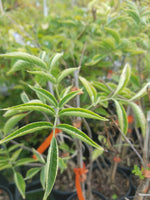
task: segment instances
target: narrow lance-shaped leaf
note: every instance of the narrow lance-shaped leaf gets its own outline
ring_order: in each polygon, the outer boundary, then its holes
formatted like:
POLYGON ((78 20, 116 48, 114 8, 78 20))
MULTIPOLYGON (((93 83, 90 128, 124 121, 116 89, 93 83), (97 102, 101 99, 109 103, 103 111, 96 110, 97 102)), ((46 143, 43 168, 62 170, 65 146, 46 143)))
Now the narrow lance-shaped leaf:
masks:
POLYGON ((131 101, 132 101, 143 96, 146 92, 147 89, 150 85, 150 83, 147 83, 137 94, 130 99, 128 100, 131 101))
POLYGON ((14 165, 14 167, 17 167, 22 166, 29 163, 33 163, 37 161, 36 160, 32 158, 24 158, 17 160, 17 161, 14 165))
POLYGON ((41 95, 51 104, 55 107, 57 107, 57 101, 53 95, 49 92, 46 90, 41 88, 37 88, 35 87, 29 86, 30 88, 41 95))
POLYGON ((23 69, 24 70, 28 68, 31 68, 31 64, 28 62, 21 60, 17 60, 19 61, 16 61, 12 67, 7 73, 7 75, 9 75, 13 73, 14 72, 19 71, 23 69))
POLYGON ((79 69, 77 68, 70 68, 63 70, 57 78, 57 81, 56 79, 57 84, 61 82, 64 78, 73 72, 79 69))
POLYGON ((58 167, 58 148, 56 138, 53 137, 52 141, 51 142, 50 147, 48 151, 47 161, 46 165, 45 174, 46 179, 45 180, 46 185, 43 200, 46 200, 50 193, 52 189, 56 178, 58 167))
POLYGON ((128 125, 127 116, 125 111, 123 107, 118 101, 113 99, 114 103, 115 102, 117 114, 120 127, 121 131, 125 134, 126 134, 128 129, 128 125))
POLYGON ((93 112, 86 109, 80 108, 67 108, 65 109, 64 109, 59 112, 59 116, 65 116, 63 115, 70 116, 78 116, 86 118, 91 118, 99 120, 107 121, 109 120, 93 112))
POLYGON ((107 86, 103 83, 97 81, 94 81, 93 80, 92 85, 98 89, 98 90, 103 91, 107 94, 110 94, 111 90, 108 89, 108 87, 105 87, 107 86))
POLYGON ((57 128, 62 130, 63 131, 67 133, 73 137, 77 138, 82 141, 98 149, 103 151, 103 147, 102 147, 97 144, 83 132, 76 128, 70 125, 66 124, 59 124, 61 125, 57 125, 57 128))
POLYGON ((4 134, 7 135, 14 126, 22 119, 27 115, 27 113, 25 114, 19 114, 12 117, 5 123, 4 128, 4 134))
POLYGON ((11 146, 6 150, 9 152, 11 152, 15 150, 16 149, 21 148, 22 144, 20 143, 18 144, 14 144, 16 145, 11 146))
POLYGON ((10 160, 14 162, 15 161, 16 161, 22 151, 21 147, 19 150, 17 150, 14 152, 13 153, 10 159, 10 160))
POLYGON ((40 168, 32 168, 27 171, 25 180, 30 179, 36 175, 40 170, 40 168))
POLYGON ((131 69, 129 64, 126 64, 124 68, 120 77, 120 79, 117 87, 115 91, 114 92, 113 96, 115 96, 117 94, 122 90, 123 90, 123 89, 127 84, 130 78, 131 70, 131 69))
POLYGON ((60 98, 64 98, 70 91, 72 87, 73 86, 68 86, 67 88, 63 89, 60 95, 60 98))
POLYGON ((47 69, 47 66, 45 62, 39 58, 33 55, 27 54, 29 53, 19 52, 11 52, 13 53, 1 54, 0 57, 5 57, 18 59, 26 61, 32 64, 38 65, 39 66, 45 69, 47 69))
POLYGON ((115 40, 117 44, 120 42, 120 38, 119 34, 116 30, 106 27, 105 26, 105 30, 111 35, 112 35, 112 36, 115 40))
POLYGON ((59 108, 61 108, 68 102, 77 95, 80 94, 78 93, 82 91, 80 90, 72 92, 71 92, 64 97, 63 96, 63 100, 62 98, 59 104, 59 108))
POLYGON ((51 72, 55 66, 56 62, 63 56, 63 52, 59 53, 56 53, 56 54, 53 58, 51 62, 49 71, 51 72))
POLYGON ((86 89, 88 93, 92 103, 94 103, 96 101, 97 93, 95 89, 89 82, 90 81, 88 81, 84 78, 83 77, 79 77, 80 80, 86 89))
POLYGON ((26 125, 10 134, 6 137, 1 140, 0 139, 0 144, 5 143, 3 142, 7 142, 15 138, 26 135, 26 134, 33 133, 33 132, 45 129, 49 129, 53 127, 53 125, 51 123, 47 122, 33 122, 35 123, 31 123, 27 125, 26 125))
POLYGON ((45 173, 46 165, 44 165, 41 170, 40 175, 40 181, 43 189, 45 190, 45 178, 46 180, 45 173))
POLYGON ((25 198, 25 182, 22 176, 19 172, 15 172, 14 175, 14 180, 18 189, 20 193, 24 200, 25 198))
POLYGON ((9 107, 3 110, 9 110, 3 115, 6 117, 12 116, 13 115, 19 112, 34 111, 44 112, 48 114, 54 115, 55 113, 54 109, 49 106, 45 104, 39 103, 29 103, 25 104, 22 104, 17 106, 9 107))
POLYGON ((20 96, 21 96, 21 99, 23 103, 28 103, 30 100, 27 94, 23 91, 20 96))
POLYGON ((11 168, 13 167, 11 166, 13 165, 9 164, 9 162, 4 163, 0 164, 0 171, 5 170, 11 168))
POLYGON ((40 153, 34 149, 33 150, 34 154, 39 162, 44 163, 45 163, 45 161, 41 153, 40 153))
POLYGON ((127 102, 132 108, 134 112, 136 120, 137 120, 137 123, 140 127, 142 131, 143 136, 145 136, 146 128, 146 121, 145 116, 141 108, 136 104, 132 102, 127 102))
POLYGON ((29 73, 40 76, 48 81, 53 82, 51 83, 56 84, 56 78, 52 75, 48 73, 41 71, 28 71, 29 73))

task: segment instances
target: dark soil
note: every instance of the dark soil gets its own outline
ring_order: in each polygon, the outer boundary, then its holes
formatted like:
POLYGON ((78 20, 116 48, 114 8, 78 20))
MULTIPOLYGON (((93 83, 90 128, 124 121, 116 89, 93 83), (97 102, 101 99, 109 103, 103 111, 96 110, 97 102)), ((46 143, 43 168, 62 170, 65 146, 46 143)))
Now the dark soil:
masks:
MULTIPOLYGON (((102 198, 97 196, 98 195, 93 194, 92 197, 93 200, 102 200, 102 198)), ((71 199, 72 200, 78 200, 77 196, 76 196, 71 199)), ((87 200, 87 197, 86 198, 87 200)))
POLYGON ((129 188, 129 183, 130 185, 129 179, 121 174, 122 173, 117 172, 116 174, 114 183, 112 183, 110 178, 111 176, 110 171, 109 171, 106 169, 101 170, 103 171, 102 173, 97 169, 95 169, 92 175, 92 189, 97 191, 101 193, 105 196, 111 200, 114 194, 117 198, 117 199, 123 196, 128 192, 129 188))
POLYGON ((74 165, 75 164, 72 163, 68 164, 67 170, 66 168, 61 174, 61 171, 59 170, 57 175, 54 187, 55 190, 66 191, 74 191, 75 189, 75 178, 74 169, 74 165))
POLYGON ((140 178, 137 176, 133 174, 131 174, 131 180, 134 188, 137 189, 141 182, 140 178))
MULTIPOLYGON (((110 169, 103 169, 101 173, 99 170, 100 169, 95 169, 92 174, 92 179, 91 184, 92 190, 94 190, 99 192, 111 200, 114 194, 117 198, 117 199, 124 196, 128 192, 130 183, 128 178, 124 175, 120 174, 122 173, 117 172, 116 175, 114 183, 111 182, 111 174, 110 169)), ((59 170, 54 187, 55 190, 66 191, 75 191, 75 180, 74 167, 75 166, 71 165, 61 174, 59 170)), ((101 198, 94 195, 93 200, 98 200, 101 198)), ((76 200, 77 198, 78 197, 73 197, 75 198, 71 200, 76 200)), ((89 197, 85 198, 88 199, 88 198, 89 197)))

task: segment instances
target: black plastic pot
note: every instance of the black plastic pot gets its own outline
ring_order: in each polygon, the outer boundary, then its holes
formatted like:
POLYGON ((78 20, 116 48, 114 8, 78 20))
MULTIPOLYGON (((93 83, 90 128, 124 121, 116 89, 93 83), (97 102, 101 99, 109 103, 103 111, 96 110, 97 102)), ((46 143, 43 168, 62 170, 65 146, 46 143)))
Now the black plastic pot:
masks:
POLYGON ((53 188, 52 194, 55 200, 66 200, 69 198, 67 197, 71 197, 69 196, 74 192, 70 191, 64 191, 54 190, 53 188))
MULTIPOLYGON (((125 196, 128 200, 129 197, 129 200, 133 193, 132 181, 131 183, 130 174, 129 176, 130 173, 126 168, 125 171, 123 167, 119 167, 118 165, 117 172, 119 173, 124 177, 127 179, 128 179, 129 183, 129 188, 127 192, 123 196, 118 199, 115 200, 125 200, 125 196)), ((97 167, 97 164, 95 163, 94 162, 93 169, 94 171, 97 167)), ((111 199, 105 196, 106 195, 102 193, 102 194, 105 198, 107 200, 111 200, 111 199)))
POLYGON ((0 173, 0 199, 4 199, 2 198, 5 197, 4 200, 7 200, 5 199, 9 200, 13 200, 14 198, 13 199, 13 194, 10 188, 10 185, 8 181, 3 175, 4 174, 0 173))
POLYGON ((122 176, 127 178, 129 182, 129 188, 126 194, 120 198, 116 200, 125 200, 125 196, 127 199, 131 196, 132 190, 132 185, 131 181, 130 176, 128 176, 124 170, 123 169, 123 168, 118 167, 117 169, 117 173, 118 171, 121 175, 122 173, 122 176))
POLYGON ((8 187, 4 186, 5 185, 0 185, 0 199, 3 200, 13 200, 13 196, 11 192, 8 187))
MULTIPOLYGON (((93 190, 92 193, 98 197, 99 199, 100 200, 106 200, 106 199, 102 194, 98 192, 93 190)), ((71 194, 67 199, 68 200, 73 200, 74 197, 77 197, 77 193, 75 192, 71 194)))

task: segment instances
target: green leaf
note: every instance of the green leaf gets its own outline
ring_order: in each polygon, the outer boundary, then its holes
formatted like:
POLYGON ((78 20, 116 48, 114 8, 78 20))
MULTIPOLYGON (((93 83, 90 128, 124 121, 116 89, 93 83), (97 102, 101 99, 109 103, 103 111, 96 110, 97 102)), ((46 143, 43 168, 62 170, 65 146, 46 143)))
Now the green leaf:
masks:
POLYGON ((124 68, 120 77, 120 79, 117 87, 115 91, 114 92, 113 96, 114 96, 120 92, 122 89, 123 91, 123 87, 124 89, 128 83, 129 79, 130 79, 131 69, 129 64, 126 64, 124 68))
POLYGON ((146 121, 145 116, 141 108, 136 104, 132 102, 127 102, 132 108, 134 112, 136 119, 137 123, 140 127, 142 131, 143 136, 145 136, 146 130, 146 121))
POLYGON ((25 198, 25 182, 22 175, 18 172, 15 172, 14 175, 14 180, 17 187, 20 193, 24 200, 25 198))
POLYGON ((7 110, 7 112, 3 115, 6 117, 12 116, 13 115, 19 112, 34 111, 44 112, 51 115, 54 115, 55 113, 54 109, 49 106, 45 104, 39 103, 25 103, 27 104, 16 105, 18 106, 9 107, 3 110, 7 110))
POLYGON ((97 144, 83 132, 80 130, 70 125, 66 124, 59 124, 61 125, 57 125, 57 128, 62 130, 63 131, 67 133, 73 137, 77 138, 82 141, 102 151, 103 151, 103 147, 102 147, 97 144))
POLYGON ((43 166, 40 173, 40 180, 43 190, 45 190, 45 177, 46 179, 45 172, 46 166, 43 166))
POLYGON ((30 100, 27 94, 23 91, 21 94, 21 99, 23 103, 28 103, 30 100))
POLYGON ((17 71, 19 71, 23 69, 25 70, 25 69, 30 67, 31 64, 28 62, 21 60, 17 60, 19 61, 16 61, 12 67, 7 73, 7 75, 9 75, 17 71))
POLYGON ((111 92, 106 86, 106 85, 102 83, 97 81, 93 81, 92 84, 93 86, 102 91, 107 93, 108 94, 112 93, 111 92))
POLYGON ((55 107, 57 107, 57 100, 55 98, 51 93, 44 89, 30 86, 29 87, 37 93, 38 93, 44 97, 47 101, 55 107))
POLYGON ((40 76, 44 79, 46 79, 48 81, 53 82, 51 83, 56 84, 56 78, 52 75, 46 72, 40 71, 28 71, 29 73, 40 76))
POLYGON ((30 63, 31 64, 33 64, 45 69, 47 69, 47 66, 45 62, 39 58, 35 56, 31 55, 27 53, 19 52, 11 52, 13 53, 1 54, 0 57, 2 57, 13 58, 21 60, 23 60, 30 63))
POLYGON ((61 171, 62 174, 64 170, 67 169, 67 165, 62 158, 59 157, 59 164, 58 164, 61 171))
POLYGON ((9 165, 7 161, 6 163, 0 164, 0 171, 7 169, 13 168, 12 167, 12 165, 10 163, 9 165))
POLYGON ((6 156, 0 156, 0 162, 1 160, 0 165, 4 163, 9 163, 10 159, 6 156))
POLYGON ((64 53, 62 52, 60 53, 56 53, 56 54, 53 58, 50 65, 50 71, 49 69, 50 73, 53 69, 57 61, 62 57, 64 53))
POLYGON ((80 94, 78 93, 82 91, 80 90, 76 90, 78 91, 71 92, 64 97, 63 96, 63 100, 62 98, 61 101, 59 103, 59 108, 61 108, 68 102, 77 95, 80 94))
POLYGON ((11 157, 10 160, 14 162, 15 161, 16 161, 22 151, 21 147, 20 149, 14 152, 11 157))
POLYGON ((141 96, 145 95, 147 89, 150 85, 150 83, 147 83, 137 94, 130 99, 129 100, 129 101, 133 101, 138 98, 143 97, 141 96))
POLYGON ((11 146, 8 148, 8 152, 11 152, 18 148, 21 148, 22 144, 20 143, 18 144, 13 144, 15 145, 11 146))
POLYGON ((95 102, 97 97, 97 93, 94 87, 91 85, 89 81, 88 81, 84 78, 83 77, 79 77, 80 80, 86 89, 88 93, 92 103, 94 103, 95 102))
POLYGON ((114 103, 115 102, 117 114, 120 127, 121 131, 125 134, 126 134, 128 129, 128 125, 127 116, 123 106, 118 101, 113 99, 114 103))
POLYGON ((32 158, 24 158, 17 160, 17 161, 14 166, 17 167, 25 165, 29 163, 33 163, 37 161, 36 160, 32 158))
POLYGON ((25 180, 30 179, 36 175, 41 169, 39 168, 32 168, 27 171, 25 180))
POLYGON ((34 154, 38 160, 39 162, 44 163, 45 163, 45 161, 43 157, 39 152, 34 149, 33 150, 34 154))
POLYGON ((112 35, 112 36, 115 40, 117 44, 120 42, 120 38, 119 34, 116 30, 106 27, 105 26, 105 30, 111 35, 112 35))
POLYGON ((92 161, 95 161, 98 157, 102 155, 103 151, 102 151, 98 149, 94 149, 92 152, 92 161))
POLYGON ((12 117, 5 123, 4 127, 3 131, 4 129, 4 134, 7 135, 14 126, 22 119, 27 115, 27 113, 25 114, 19 114, 12 117))
POLYGON ((59 116, 65 116, 63 115, 70 116, 78 116, 86 118, 90 118, 100 120, 107 121, 109 120, 105 118, 100 116, 100 115, 97 114, 93 112, 86 109, 80 108, 68 108, 64 109, 59 112, 59 116))
POLYGON ((53 127, 53 125, 51 123, 47 122, 33 122, 35 123, 31 123, 27 125, 26 125, 10 134, 1 140, 0 139, 0 144, 5 143, 3 142, 7 142, 15 138, 26 135, 26 134, 33 133, 33 132, 45 129, 49 129, 53 127))
POLYGON ((67 88, 63 89, 60 95, 60 98, 64 98, 70 91, 72 87, 73 86, 68 86, 67 88))
POLYGON ((73 72, 79 69, 77 68, 70 68, 63 70, 57 78, 57 81, 56 79, 57 84, 61 82, 64 78, 73 72))
POLYGON ((46 179, 45 180, 46 185, 43 200, 46 200, 48 197, 52 189, 56 178, 58 167, 58 148, 56 140, 57 139, 53 137, 53 139, 52 139, 50 147, 48 151, 47 161, 46 165, 45 174, 46 179))

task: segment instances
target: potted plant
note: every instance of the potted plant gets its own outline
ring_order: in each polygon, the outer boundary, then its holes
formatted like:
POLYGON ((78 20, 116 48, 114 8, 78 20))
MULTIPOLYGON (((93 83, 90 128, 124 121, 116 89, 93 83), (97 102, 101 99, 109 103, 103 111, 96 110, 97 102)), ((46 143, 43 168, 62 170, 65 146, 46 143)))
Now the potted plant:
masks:
MULTIPOLYGON (((83 141, 93 146, 98 148, 103 152, 103 148, 101 147, 88 137, 88 136, 78 129, 68 124, 57 124, 60 116, 77 116, 91 118, 99 120, 103 120, 107 121, 107 119, 98 115, 93 112, 83 108, 64 108, 65 104, 69 101, 74 97, 79 94, 80 90, 75 91, 68 93, 69 89, 64 90, 64 92, 60 95, 58 87, 61 81, 68 75, 74 71, 79 69, 77 68, 70 68, 63 71, 59 74, 57 78, 54 77, 52 72, 56 62, 63 54, 56 54, 52 60, 48 68, 48 64, 41 59, 37 57, 24 53, 12 53, 4 55, 7 57, 16 58, 18 59, 10 71, 13 72, 22 68, 22 66, 32 69, 30 72, 32 74, 37 75, 49 81, 54 84, 55 91, 58 99, 46 90, 39 87, 29 86, 31 90, 35 91, 39 99, 30 100, 26 94, 23 95, 24 104, 19 105, 8 108, 5 114, 6 118, 8 115, 9 117, 13 116, 15 118, 15 122, 13 125, 21 119, 18 117, 24 113, 27 115, 34 111, 41 111, 48 120, 47 114, 54 116, 54 120, 53 124, 48 121, 33 122, 22 127, 6 136, 1 140, 1 144, 5 143, 20 136, 26 135, 26 134, 34 132, 38 130, 49 129, 53 129, 53 138, 51 142, 50 147, 48 152, 47 161, 41 168, 41 182, 43 187, 45 191, 43 199, 47 199, 52 189, 56 177, 58 166, 58 148, 55 136, 55 132, 56 128, 66 132, 74 137, 79 138, 83 141), (46 102, 49 102, 52 106, 47 105, 46 102)), ((25 182, 21 174, 16 171, 12 163, 11 164, 14 174, 14 179, 19 190, 23 198, 25 198, 25 182)), ((10 122, 13 120, 11 118, 6 124, 5 129, 11 129, 12 125, 10 122)))
MULTIPOLYGON (((24 102, 23 104, 3 109, 6 110, 5 117, 11 117, 4 127, 6 136, 0 140, 1 144, 6 143, 14 139, 27 134, 45 129, 53 129, 52 138, 47 157, 47 162, 45 162, 37 152, 36 154, 40 161, 42 159, 43 164, 37 171, 37 168, 29 170, 27 177, 31 177, 38 172, 41 171, 41 183, 45 191, 43 199, 46 199, 49 195, 52 189, 56 177, 58 166, 58 148, 55 134, 57 129, 64 131, 70 135, 79 139, 94 147, 99 149, 98 153, 102 153, 104 149, 97 144, 84 133, 77 127, 62 123, 66 120, 66 117, 62 118, 60 117, 65 116, 91 118, 98 120, 108 121, 108 119, 97 114, 89 110, 89 108, 94 108, 111 100, 115 103, 120 129, 118 128, 122 136, 129 144, 136 153, 135 149, 128 139, 125 135, 128 126, 126 113, 122 104, 129 104, 133 109, 143 132, 145 129, 145 125, 141 116, 143 116, 141 109, 132 101, 143 95, 148 85, 148 84, 138 93, 131 98, 130 94, 128 94, 129 90, 126 89, 130 76, 131 71, 130 66, 126 64, 122 72, 118 85, 109 85, 97 82, 92 84, 84 78, 79 77, 91 100, 91 104, 88 109, 77 107, 68 106, 69 101, 81 93, 81 91, 77 86, 75 91, 69 92, 71 87, 68 87, 60 93, 62 81, 71 73, 76 71, 78 73, 79 68, 69 68, 64 70, 56 77, 53 75, 56 61, 64 54, 58 52, 49 63, 49 64, 44 61, 44 54, 42 59, 26 53, 15 53, 9 53, 1 56, 18 59, 10 71, 11 73, 22 69, 22 67, 29 70, 28 72, 34 75, 36 82, 42 78, 48 81, 48 85, 51 86, 51 92, 40 87, 39 83, 34 86, 28 85, 29 88, 36 93, 38 99, 30 100, 26 93, 23 93, 22 98, 24 102), (29 115, 33 111, 38 111, 42 112, 47 121, 33 122, 22 127, 7 135, 7 134, 16 123, 25 115, 29 115), (104 91, 107 93, 101 97, 93 86, 100 88, 104 91), (54 120, 53 125, 50 121, 48 115, 53 116, 54 120), (128 91, 123 95, 122 96, 123 91, 128 91), (59 122, 59 118, 61 118, 61 123, 59 122), (63 107, 67 106, 67 108, 63 107)), ((14 179, 21 194, 25 198, 25 182, 21 174, 15 170, 12 163, 14 174, 14 179)), ((82 159, 81 154, 79 159, 82 159)), ((30 160, 26 161, 30 163, 30 160)))

